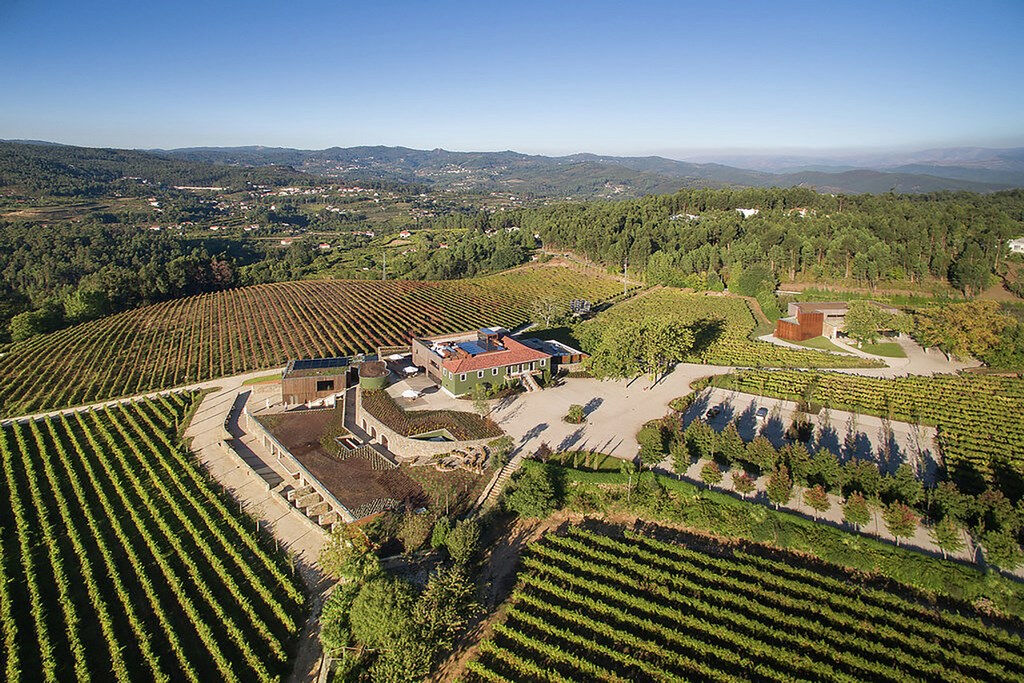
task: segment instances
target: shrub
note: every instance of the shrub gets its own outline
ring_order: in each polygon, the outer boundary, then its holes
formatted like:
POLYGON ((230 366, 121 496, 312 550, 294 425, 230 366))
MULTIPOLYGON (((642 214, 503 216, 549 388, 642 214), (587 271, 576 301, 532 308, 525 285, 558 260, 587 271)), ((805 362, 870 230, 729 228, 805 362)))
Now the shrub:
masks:
POLYGON ((583 423, 585 417, 583 405, 574 404, 569 407, 567 414, 564 418, 566 422, 573 424, 579 424, 583 423))

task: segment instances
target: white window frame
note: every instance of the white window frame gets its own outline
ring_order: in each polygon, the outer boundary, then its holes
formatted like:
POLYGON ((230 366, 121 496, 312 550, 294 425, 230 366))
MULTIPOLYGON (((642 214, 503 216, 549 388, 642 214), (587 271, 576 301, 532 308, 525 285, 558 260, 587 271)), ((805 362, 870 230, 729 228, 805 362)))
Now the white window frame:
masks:
POLYGON ((466 373, 461 373, 459 382, 460 381, 466 381, 466 377, 467 377, 466 373))
POLYGON ((479 370, 477 373, 477 377, 478 379, 482 379, 484 376, 484 372, 483 370, 479 370))
POLYGON ((546 363, 546 359, 540 359, 540 364, 539 362, 540 367, 545 367, 546 363))
POLYGON ((493 368, 492 369, 492 376, 497 376, 499 372, 499 368, 497 367, 493 368))

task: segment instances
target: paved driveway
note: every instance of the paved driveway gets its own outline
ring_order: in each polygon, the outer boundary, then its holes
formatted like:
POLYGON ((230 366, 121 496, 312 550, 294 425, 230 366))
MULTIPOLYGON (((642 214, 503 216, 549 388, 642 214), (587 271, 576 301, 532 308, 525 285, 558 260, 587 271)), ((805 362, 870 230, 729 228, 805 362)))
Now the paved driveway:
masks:
POLYGON ((545 442, 554 450, 571 449, 594 450, 624 458, 632 458, 639 452, 635 434, 645 422, 664 416, 668 411, 667 403, 673 398, 690 393, 689 385, 693 380, 710 375, 724 374, 730 371, 729 367, 681 364, 663 380, 653 385, 646 377, 631 381, 603 381, 592 379, 568 379, 560 386, 518 395, 508 402, 499 402, 490 416, 513 438, 518 450, 528 454, 545 442), (567 424, 563 419, 572 404, 584 405, 586 415, 585 423, 581 425, 567 424))

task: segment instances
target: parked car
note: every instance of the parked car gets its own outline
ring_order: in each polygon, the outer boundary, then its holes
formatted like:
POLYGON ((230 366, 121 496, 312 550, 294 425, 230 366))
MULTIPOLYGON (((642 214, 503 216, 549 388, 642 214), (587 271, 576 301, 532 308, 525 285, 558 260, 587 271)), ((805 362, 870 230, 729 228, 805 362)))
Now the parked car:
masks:
POLYGON ((755 415, 755 419, 759 422, 763 422, 767 420, 768 412, 767 408, 761 407, 756 411, 755 415))
POLYGON ((721 414, 722 410, 720 406, 713 406, 706 411, 705 417, 708 421, 715 418, 721 414))

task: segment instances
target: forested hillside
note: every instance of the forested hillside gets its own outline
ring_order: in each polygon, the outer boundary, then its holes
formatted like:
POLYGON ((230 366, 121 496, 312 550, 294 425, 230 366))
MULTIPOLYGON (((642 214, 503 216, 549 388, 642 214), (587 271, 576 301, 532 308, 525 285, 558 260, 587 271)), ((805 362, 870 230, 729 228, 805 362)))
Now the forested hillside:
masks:
POLYGON ((30 145, 18 143, 0 142, 0 192, 55 196, 100 196, 113 191, 136 194, 148 192, 147 186, 172 185, 213 185, 242 188, 248 184, 299 183, 309 177, 288 167, 266 166, 245 168, 229 165, 167 159, 139 151, 57 145, 30 145))
POLYGON ((1006 240, 1024 234, 1024 191, 1017 190, 987 195, 948 193, 921 195, 822 195, 806 189, 794 189, 694 190, 618 202, 563 203, 515 212, 508 220, 539 234, 546 245, 576 250, 592 259, 621 269, 626 261, 630 272, 646 272, 648 284, 690 285, 700 287, 711 273, 725 274, 755 265, 765 265, 783 280, 845 281, 872 288, 887 281, 919 286, 928 277, 946 281, 969 296, 989 285, 991 273, 999 271, 1007 255, 1006 240), (736 209, 758 209, 758 214, 745 218, 736 209))

